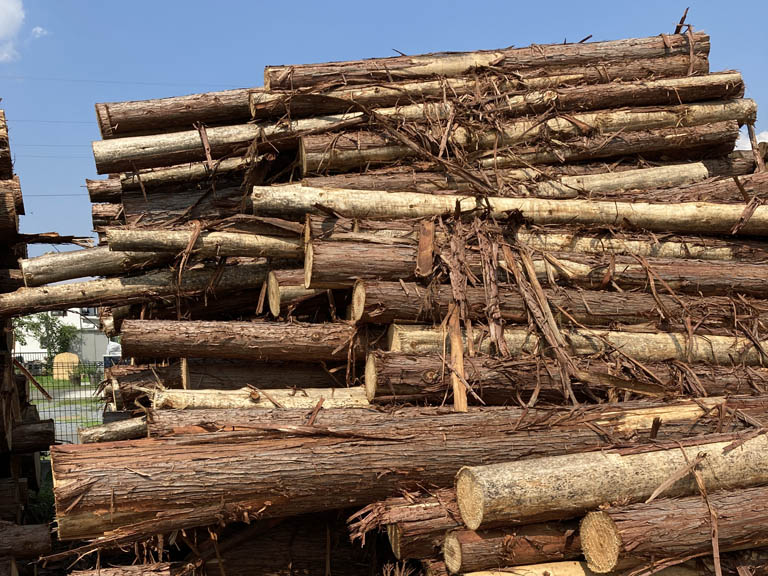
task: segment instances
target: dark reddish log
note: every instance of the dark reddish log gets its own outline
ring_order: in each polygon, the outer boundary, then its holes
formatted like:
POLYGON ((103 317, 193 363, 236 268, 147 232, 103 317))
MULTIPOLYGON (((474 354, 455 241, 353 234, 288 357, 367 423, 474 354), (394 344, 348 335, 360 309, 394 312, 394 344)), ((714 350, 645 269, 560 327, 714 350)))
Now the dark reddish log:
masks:
POLYGON ((517 72, 532 68, 543 68, 543 76, 550 67, 597 64, 613 60, 628 60, 640 58, 665 58, 673 55, 694 53, 706 56, 709 52, 709 36, 698 32, 693 38, 693 48, 687 36, 679 35, 591 43, 538 45, 520 48, 458 53, 438 53, 413 56, 402 56, 353 61, 285 66, 269 66, 265 68, 264 85, 267 90, 291 90, 304 87, 333 84, 363 84, 435 76, 461 76, 477 69, 491 66, 495 69, 517 72))
POLYGON ((21 480, 16 478, 2 478, 0 481, 0 521, 6 521, 18 524, 21 523, 23 506, 26 502, 27 484, 25 479, 21 480))
MULTIPOLYGON (((126 224, 133 226, 159 227, 182 223, 197 219, 216 220, 230 217, 243 212, 250 212, 249 196, 238 188, 217 189, 215 193, 205 190, 188 189, 170 194, 149 194, 146 200, 140 191, 123 192, 121 207, 124 211, 126 224)), ((106 220, 99 224, 103 228, 111 226, 110 222, 106 220)))
MULTIPOLYGON (((321 410, 309 428, 306 411, 268 410, 256 416, 240 411, 184 411, 173 413, 172 429, 190 432, 191 423, 228 427, 227 419, 241 430, 228 435, 222 432, 114 443, 54 446, 52 456, 59 534, 64 540, 95 537, 110 529, 124 527, 108 535, 110 539, 134 538, 234 518, 241 520, 246 513, 275 517, 368 504, 422 484, 449 485, 461 465, 498 463, 549 455, 598 450, 616 442, 644 442, 658 426, 657 439, 683 438, 693 434, 703 442, 702 432, 726 430, 718 409, 719 400, 656 404, 626 402, 618 405, 559 410, 475 409, 463 414, 448 414, 438 409, 403 409, 390 414, 367 410, 321 410)), ((762 401, 751 399, 725 399, 725 407, 736 407, 756 420, 765 419, 766 408, 749 409, 762 401)), ((733 418, 729 429, 744 429, 745 421, 733 418)))
POLYGON ((0 556, 12 556, 18 559, 26 558, 35 559, 51 551, 51 534, 48 525, 17 525, 10 522, 0 521, 0 556))
POLYGON ((580 531, 583 549, 589 568, 598 573, 606 573, 618 569, 619 564, 641 563, 666 558, 705 556, 712 553, 713 538, 717 538, 719 550, 724 552, 768 545, 768 487, 754 487, 711 492, 704 498, 699 495, 680 498, 666 498, 643 503, 608 508, 602 511, 589 513, 582 522, 580 531), (712 518, 716 516, 716 529, 712 518))
MULTIPOLYGON (((257 322, 149 321, 125 320, 122 326, 122 348, 124 357, 149 358, 226 358, 262 361, 266 360, 337 361, 345 360, 355 337, 355 328, 347 324, 312 324, 257 322)), ((362 352, 356 347, 356 355, 362 352)))
POLYGON ((188 129, 198 121, 207 125, 238 123, 250 121, 249 94, 260 91, 259 87, 195 94, 179 97, 109 103, 97 103, 95 107, 101 134, 104 139, 145 134, 158 133, 174 130, 188 129))

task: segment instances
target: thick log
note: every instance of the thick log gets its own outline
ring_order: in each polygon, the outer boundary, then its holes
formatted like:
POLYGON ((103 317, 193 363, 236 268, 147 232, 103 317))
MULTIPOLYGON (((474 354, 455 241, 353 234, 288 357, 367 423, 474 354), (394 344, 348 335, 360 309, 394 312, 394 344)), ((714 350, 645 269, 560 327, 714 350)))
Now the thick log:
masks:
POLYGON ((242 388, 238 390, 156 390, 151 394, 152 406, 157 409, 258 409, 293 408, 311 410, 322 400, 321 405, 326 408, 346 408, 363 407, 369 404, 363 386, 345 388, 323 388, 319 389, 303 388, 296 390, 287 390, 273 389, 268 392, 251 388, 242 388))
MULTIPOLYGON (((222 256, 263 257, 281 259, 292 259, 301 257, 303 253, 301 241, 290 239, 259 235, 224 232, 203 232, 198 234, 192 249, 192 254, 206 258, 222 256)), ((191 231, 174 231, 158 229, 140 230, 114 228, 106 230, 106 237, 110 250, 121 252, 169 252, 178 254, 187 250, 195 233, 191 231)))
MULTIPOLYGON (((768 390, 768 371, 762 368, 661 363, 647 363, 643 366, 648 372, 629 371, 617 365, 593 360, 574 359, 575 366, 585 374, 593 375, 587 387, 593 394, 599 390, 614 387, 628 386, 631 381, 635 392, 656 395, 669 395, 714 396, 736 394, 765 394, 768 390), (596 381, 600 375, 607 376, 602 384, 596 381)), ((558 403, 563 402, 565 388, 555 365, 539 359, 520 359, 506 361, 484 356, 474 356, 465 360, 465 379, 474 392, 469 399, 477 404, 480 400, 487 405, 510 405, 529 402, 533 399, 558 403)), ((410 402, 442 403, 450 391, 449 372, 439 354, 421 355, 376 351, 368 354, 365 369, 365 387, 368 400, 375 403, 410 402)), ((578 394, 582 392, 582 386, 574 382, 574 391, 578 394)))
POLYGON ((13 174, 12 158, 10 148, 7 123, 4 110, 0 110, 0 180, 4 180, 12 178, 13 174))
MULTIPOLYGON (((599 226, 649 230, 654 232, 728 234, 741 219, 745 208, 744 204, 681 203, 663 204, 567 199, 513 198, 490 197, 483 200, 496 218, 504 218, 508 212, 518 210, 535 224, 599 226)), ((464 213, 483 209, 480 200, 474 197, 458 195, 439 195, 399 192, 382 193, 373 191, 332 189, 313 189, 294 184, 270 187, 255 186, 252 197, 253 209, 260 214, 279 213, 286 217, 299 217, 306 213, 319 214, 318 206, 323 206, 351 218, 387 219, 394 218, 424 218, 452 214, 458 205, 464 213)), ((768 224, 768 209, 760 205, 738 232, 749 235, 762 235, 768 224)))
POLYGON ((725 552, 768 545, 768 487, 745 488, 739 485, 738 489, 718 491, 707 495, 706 500, 699 495, 676 499, 666 498, 647 503, 611 507, 599 512, 591 512, 582 521, 580 531, 584 552, 589 568, 598 573, 606 573, 619 569, 620 564, 640 563, 663 558, 704 556, 712 553, 713 538, 717 538, 719 550, 725 552), (716 530, 714 524, 712 515, 716 516, 716 530))
POLYGON ((116 441, 134 439, 147 436, 147 426, 145 417, 140 417, 116 421, 101 425, 78 429, 78 439, 80 443, 112 442, 116 441))
POLYGON ((445 535, 443 553, 446 566, 451 573, 464 573, 495 568, 501 566, 519 566, 579 558, 582 553, 577 522, 556 523, 534 524, 526 526, 485 531, 457 530, 445 535))
MULTIPOLYGON (((346 324, 310 324, 261 322, 147 321, 125 320, 122 327, 122 348, 124 357, 151 358, 182 358, 186 357, 243 359, 255 361, 274 360, 329 361, 346 359, 355 336, 354 326, 346 324)), ((352 353, 360 354, 358 347, 352 353)))
MULTIPOLYGON (((529 68, 546 68, 554 66, 594 64, 612 60, 627 60, 637 58, 664 58, 677 54, 688 54, 691 50, 690 42, 685 35, 675 35, 664 38, 657 37, 592 43, 539 45, 520 48, 508 48, 500 50, 453 53, 438 53, 415 56, 403 56, 333 63, 284 66, 269 66, 265 68, 264 85, 266 90, 293 90, 298 88, 336 83, 341 85, 375 83, 412 78, 426 78, 432 76, 462 76, 476 69, 492 66, 497 69, 517 72, 529 68)), ((693 53, 707 55, 709 51, 709 36, 698 32, 693 38, 693 53)))
POLYGON ((18 559, 27 558, 35 559, 51 551, 51 534, 48 525, 26 525, 22 526, 0 520, 0 556, 13 556, 18 559))
MULTIPOLYGON (((197 129, 183 131, 96 141, 92 145, 97 172, 104 174, 147 168, 177 165, 182 163, 206 160, 207 151, 203 145, 201 133, 197 129)), ((295 148, 296 138, 305 133, 321 133, 363 124, 368 121, 367 115, 362 112, 351 111, 340 114, 269 123, 244 124, 206 128, 206 136, 211 157, 218 158, 234 153, 242 148, 242 155, 252 142, 265 142, 265 149, 281 140, 289 141, 288 148, 295 148)), ((376 113, 394 120, 422 121, 447 116, 450 108, 449 104, 436 103, 432 104, 415 104, 394 108, 378 109, 376 113)))
POLYGON ((25 285, 32 287, 77 278, 126 274, 149 268, 157 267, 167 263, 172 259, 174 255, 162 254, 154 254, 143 252, 125 253, 110 251, 106 245, 82 250, 49 253, 33 258, 20 260, 19 265, 24 277, 25 285))
POLYGON ((209 125, 250 121, 249 95, 260 92, 261 88, 245 88, 214 92, 202 93, 179 97, 108 103, 96 103, 95 108, 102 138, 106 139, 140 134, 166 132, 170 129, 188 129, 197 122, 209 125))
POLYGON ((312 289, 304 287, 304 270, 272 270, 267 276, 267 297, 270 313, 277 318, 281 313, 306 300, 327 293, 327 289, 312 289))
POLYGON ((12 452, 16 454, 24 454, 44 451, 48 451, 50 447, 55 441, 55 427, 53 418, 48 420, 25 422, 19 423, 14 426, 12 432, 12 452))
MULTIPOLYGON (((686 331, 685 318, 702 320, 699 330, 712 333, 722 333, 734 327, 733 299, 715 296, 705 298, 659 295, 655 297, 651 293, 588 291, 559 288, 544 291, 555 316, 563 325, 576 323, 589 326, 652 325, 660 329, 686 331)), ((357 322, 385 324, 396 322, 440 322, 447 317, 452 301, 451 286, 434 284, 427 287, 410 282, 356 281, 348 313, 350 319, 357 322)), ((499 288, 499 310, 502 318, 508 323, 527 323, 528 312, 523 298, 515 286, 501 284, 499 288)), ((472 320, 485 320, 487 303, 484 289, 480 287, 468 287, 465 292, 468 318, 472 320)), ((761 302, 756 301, 754 311, 757 317, 768 317, 768 308, 762 309, 761 302)))
MULTIPOLYGON (((564 561, 560 562, 551 562, 529 565, 478 571, 465 573, 464 576, 503 576, 507 575, 524 576, 596 576, 596 573, 590 570, 586 562, 580 561, 564 561)), ((703 572, 695 565, 689 564, 671 566, 654 572, 660 576, 700 576, 709 572, 703 572)))
MULTIPOLYGON (((683 445, 676 443, 655 447, 648 447, 643 451, 624 453, 620 450, 556 456, 551 458, 462 468, 456 478, 457 499, 463 521, 471 530, 497 523, 528 523, 539 520, 576 517, 605 503, 618 501, 632 503, 646 499, 660 486, 701 454, 706 458, 699 470, 706 490, 743 488, 766 483, 768 479, 768 437, 760 436, 734 441, 713 442, 702 435, 683 445)), ((665 496, 685 496, 698 492, 698 484, 691 474, 685 474, 664 491, 665 496)))
MULTIPOLYGON (((706 363, 723 366, 729 366, 742 363, 751 366, 763 364, 762 354, 750 338, 731 336, 702 336, 668 332, 629 332, 602 330, 575 329, 561 331, 570 353, 579 356, 602 354, 619 357, 629 357, 640 362, 666 362, 675 360, 694 363, 706 363)), ((390 351, 418 354, 436 354, 443 350, 445 335, 440 329, 429 326, 392 324, 387 335, 387 346, 390 351)), ((512 355, 527 353, 534 354, 543 343, 538 336, 523 329, 505 329, 504 337, 512 355)), ((475 334, 474 348, 477 353, 490 353, 491 344, 484 334, 475 334)), ((766 346, 768 342, 762 341, 759 346, 766 346)))
POLYGON ((251 291, 265 280, 268 269, 266 263, 257 261, 232 265, 221 268, 209 266, 190 269, 182 274, 181 284, 178 280, 179 273, 170 269, 150 272, 132 277, 102 279, 22 289, 10 294, 0 294, 0 317, 22 315, 49 310, 64 310, 71 307, 86 306, 122 305, 176 297, 187 297, 208 292, 221 293, 234 293, 240 291, 251 291))
POLYGON ((122 185, 119 178, 108 178, 106 179, 86 179, 86 187, 89 194, 89 198, 92 203, 112 203, 119 204, 121 200, 122 185))
POLYGON ((92 226, 97 232, 101 227, 118 226, 125 223, 123 206, 119 204, 107 203, 100 203, 91 205, 92 219, 92 226))

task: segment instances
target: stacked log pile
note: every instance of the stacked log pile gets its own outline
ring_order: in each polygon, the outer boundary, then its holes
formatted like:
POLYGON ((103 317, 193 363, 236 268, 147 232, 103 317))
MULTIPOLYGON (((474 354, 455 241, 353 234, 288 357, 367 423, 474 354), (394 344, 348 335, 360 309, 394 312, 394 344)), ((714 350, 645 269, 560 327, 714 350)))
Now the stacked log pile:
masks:
MULTIPOLYGON (((0 574, 26 573, 28 563, 51 551, 51 532, 47 525, 29 523, 26 507, 30 491, 37 491, 40 487, 40 451, 47 451, 54 442, 55 433, 53 420, 41 420, 37 410, 30 402, 29 389, 32 385, 23 372, 17 375, 13 353, 14 344, 11 318, 1 318, 0 323, 0 574)), ((23 284, 17 260, 27 256, 27 243, 48 236, 56 242, 56 235, 25 235, 19 233, 19 216, 24 215, 24 205, 18 176, 14 174, 7 125, 4 111, 0 109, 0 294, 13 292, 23 284)))
MULTIPOLYGON (((262 88, 158 100, 96 105, 103 139, 92 145, 98 171, 109 178, 88 182, 100 247, 21 261, 26 288, 0 298, 0 316, 78 305, 101 305, 104 330, 120 337, 124 357, 132 363, 112 368, 102 390, 109 407, 136 417, 81 432, 82 444, 56 447, 52 453, 59 538, 78 542, 72 554, 144 544, 145 573, 235 573, 266 546, 252 532, 275 534, 275 557, 285 552, 278 536, 283 527, 327 543, 324 555, 308 552, 307 574, 343 573, 351 564, 346 546, 333 547, 344 530, 317 520, 345 510, 355 544, 386 534, 396 560, 419 562, 427 574, 525 570, 529 574, 588 574, 622 566, 664 568, 669 575, 747 569, 761 561, 738 551, 765 546, 761 510, 750 510, 749 521, 723 523, 723 556, 711 537, 719 506, 736 518, 768 481, 763 424, 768 413, 763 323, 767 306, 765 149, 733 152, 740 125, 752 129, 757 111, 738 72, 709 72, 707 34, 680 31, 650 38, 267 68, 262 88), (651 517, 666 536, 643 541, 636 528, 651 517), (51 287, 46 283, 102 276, 51 287)), ((290 558, 257 570, 265 574, 290 574, 290 558)))

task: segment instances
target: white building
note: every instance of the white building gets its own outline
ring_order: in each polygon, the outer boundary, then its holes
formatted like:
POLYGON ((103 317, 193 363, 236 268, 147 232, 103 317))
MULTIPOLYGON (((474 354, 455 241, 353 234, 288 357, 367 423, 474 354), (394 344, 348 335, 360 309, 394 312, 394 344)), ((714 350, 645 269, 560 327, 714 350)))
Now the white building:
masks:
MULTIPOLYGON (((81 361, 92 362, 101 362, 106 352, 108 340, 100 328, 97 308, 92 307, 88 308, 75 308, 65 311, 56 311, 47 313, 59 317, 63 323, 76 327, 78 332, 72 342, 70 351, 78 355, 81 361)), ((15 354, 46 352, 32 335, 26 334, 26 344, 22 346, 17 341, 15 349, 15 354)))

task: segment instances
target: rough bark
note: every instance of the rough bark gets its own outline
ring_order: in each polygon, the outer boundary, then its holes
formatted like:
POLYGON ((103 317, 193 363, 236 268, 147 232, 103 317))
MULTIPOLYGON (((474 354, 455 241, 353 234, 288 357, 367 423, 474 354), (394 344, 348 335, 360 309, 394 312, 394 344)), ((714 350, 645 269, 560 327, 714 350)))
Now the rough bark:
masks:
MULTIPOLYGON (((217 188, 215 192, 210 189, 188 189, 170 194, 151 194, 145 199, 141 191, 123 192, 123 206, 125 216, 125 224, 135 227, 168 227, 196 220, 218 220, 231 217, 242 212, 250 211, 250 198, 238 187, 230 187, 221 189, 217 188)), ((101 227, 120 226, 120 223, 105 222, 101 227)))
POLYGON ((759 547, 768 544, 768 487, 742 488, 735 490, 725 490, 707 494, 706 500, 700 495, 674 499, 668 498, 630 505, 623 505, 588 514, 581 523, 581 538, 588 567, 599 574, 617 570, 620 564, 640 563, 663 558, 701 556, 712 554, 714 525, 712 515, 716 516, 716 534, 719 550, 723 552, 759 547))
POLYGON ((209 125, 250 121, 249 94, 261 92, 261 88, 246 88, 223 91, 203 93, 179 97, 108 103, 97 103, 95 107, 101 135, 105 139, 149 133, 157 133, 175 129, 188 129, 197 122, 209 125))
POLYGON ((346 324, 311 324, 256 322, 221 322, 147 321, 125 320, 122 327, 122 347, 124 356, 140 358, 181 358, 186 357, 209 358, 230 358, 257 361, 274 360, 329 361, 346 359, 355 334, 354 326, 346 324))
POLYGON ((252 262, 220 267, 200 267, 185 271, 182 275, 181 283, 178 282, 179 273, 172 270, 151 271, 141 275, 118 278, 99 279, 81 282, 26 288, 10 294, 0 295, 0 316, 18 316, 49 310, 64 310, 71 307, 88 306, 122 305, 208 293, 232 293, 251 290, 265 280, 268 268, 265 262, 252 262))
POLYGON ((36 558, 51 551, 51 534, 48 525, 18 525, 0 520, 0 556, 12 556, 19 559, 24 558, 36 558))
POLYGON ((26 492, 26 481, 22 482, 18 479, 14 478, 2 478, 0 481, 0 521, 6 521, 18 524, 21 520, 22 507, 26 502, 24 495, 26 492))
POLYGON ((291 408, 310 410, 314 409, 322 399, 321 405, 326 408, 340 408, 363 407, 369 404, 362 386, 349 388, 303 388, 296 390, 287 390, 273 389, 268 392, 251 388, 242 388, 238 390, 155 390, 150 396, 154 409, 258 409, 291 408))
POLYGON ((110 203, 119 204, 121 200, 122 185, 119 178, 108 178, 106 179, 86 179, 86 187, 89 194, 89 198, 92 203, 110 203))
POLYGON ((49 450, 50 446, 54 444, 55 440, 55 428, 53 419, 39 421, 18 423, 13 427, 12 434, 12 452, 18 454, 22 454, 45 451, 49 450))
POLYGON ((14 206, 17 217, 25 214, 24 202, 18 175, 14 175, 11 179, 0 180, 0 193, 4 194, 5 192, 9 191, 12 193, 14 200, 14 206))
POLYGON ((4 110, 0 110, 0 180, 10 179, 13 175, 13 168, 8 133, 8 128, 4 110))
POLYGON ((180 573, 178 567, 169 563, 154 563, 150 564, 146 564, 126 566, 119 566, 101 567, 97 569, 89 570, 79 570, 70 572, 70 576, 173 576, 180 573))
POLYGON ((277 318, 284 312, 304 301, 326 293, 327 289, 318 289, 304 288, 304 270, 272 270, 267 276, 267 297, 270 313, 277 318))
MULTIPOLYGON (((309 428, 307 411, 270 410, 180 411, 171 415, 174 432, 195 422, 213 430, 232 425, 231 431, 114 443, 55 446, 52 451, 59 533, 63 539, 91 537, 124 526, 109 537, 128 538, 210 523, 234 517, 241 520, 247 511, 271 518, 367 504, 420 485, 448 486, 460 466, 507 462, 522 458, 599 450, 617 442, 627 443, 648 441, 659 407, 647 409, 648 403, 627 403, 612 406, 586 407, 578 412, 501 409, 474 409, 458 415, 435 409, 403 409, 388 414, 365 409, 321 410, 309 428), (146 525, 127 526, 145 520, 146 525)), ((663 405, 668 412, 656 436, 659 440, 694 435, 702 442, 701 432, 722 430, 722 420, 708 409, 684 403, 683 418, 677 418, 670 404, 663 405)), ((740 419, 731 423, 737 430, 744 425, 740 419)), ((152 419, 168 411, 154 411, 152 419)), ((743 455, 744 447, 729 456, 743 455)))
MULTIPOLYGON (((744 488, 766 483, 768 476, 767 436, 754 436, 735 440, 714 442, 703 435, 683 445, 673 442, 663 446, 651 446, 635 453, 625 453, 621 450, 562 455, 550 458, 462 468, 456 478, 457 499, 462 518, 469 529, 476 529, 496 523, 530 523, 538 520, 572 518, 610 502, 634 503, 648 498, 662 484, 703 453, 704 457, 699 470, 706 490, 744 488)), ((698 484, 691 474, 685 474, 664 491, 665 496, 685 496, 698 492, 698 484)))
MULTIPOLYGON (((269 66, 265 68, 264 83, 266 90, 290 90, 310 86, 326 85, 330 83, 346 84, 360 84, 436 76, 462 76, 477 68, 493 67, 498 69, 515 72, 529 68, 548 68, 554 66, 595 64, 613 60, 625 60, 637 58, 664 58, 677 54, 689 54, 691 49, 689 39, 683 35, 675 35, 664 38, 658 37, 592 43, 539 45, 520 48, 508 48, 500 50, 456 53, 438 53, 415 56, 404 56, 332 63, 283 66, 269 66)), ((693 53, 707 55, 709 51, 709 38, 706 34, 698 33, 694 36, 693 53)))
MULTIPOLYGON (((602 354, 612 357, 628 357, 640 362, 657 362, 680 361, 728 366, 739 364, 751 366, 763 364, 762 354, 749 338, 733 336, 702 336, 668 332, 629 332, 602 330, 575 329, 561 331, 571 354, 579 356, 602 354)), ((445 336, 440 329, 429 326, 391 324, 387 338, 388 350, 415 354, 438 353, 442 351, 445 336)), ((523 329, 505 329, 504 337, 511 354, 535 353, 539 347, 544 345, 538 336, 523 329)), ((492 345, 484 334, 475 332, 474 348, 477 353, 490 353, 492 345)), ((761 346, 768 345, 762 340, 761 346)))
POLYGON ((107 276, 131 273, 139 270, 156 267, 168 263, 174 255, 131 252, 125 253, 110 251, 106 245, 68 252, 54 252, 33 258, 20 260, 19 265, 24 276, 25 285, 32 287, 77 278, 96 276, 107 276))
POLYGON ((0 239, 8 240, 15 236, 18 231, 18 215, 16 209, 16 201, 12 190, 4 188, 0 188, 0 239))
POLYGON ((117 226, 124 223, 123 207, 119 204, 107 203, 99 203, 91 205, 92 219, 93 228, 98 231, 100 227, 109 226, 117 226))
POLYGON ((558 523, 532 524, 527 526, 483 531, 460 530, 452 531, 445 535, 443 553, 446 566, 451 573, 464 573, 495 568, 502 566, 518 566, 574 559, 580 557, 582 553, 577 522, 572 522, 558 523))
MULTIPOLYGON (((465 576, 501 576, 508 574, 519 576, 595 576, 595 572, 591 571, 586 562, 578 561, 565 561, 561 562, 552 562, 521 566, 478 571, 465 573, 465 576)), ((690 564, 672 566, 655 572, 660 576, 699 576, 709 573, 700 571, 697 566, 690 564)))
POLYGON ((120 420, 106 424, 78 429, 78 436, 79 442, 83 444, 101 442, 110 442, 147 437, 147 426, 145 417, 143 417, 120 420))
MULTIPOLYGON (((203 232, 198 234, 192 249, 192 254, 206 258, 221 256, 262 257, 281 259, 292 259, 301 257, 303 253, 301 242, 297 240, 258 235, 224 232, 203 232)), ((153 229, 147 230, 139 230, 114 228, 106 230, 106 238, 111 250, 120 252, 181 253, 187 249, 195 233, 193 231, 153 229)))

